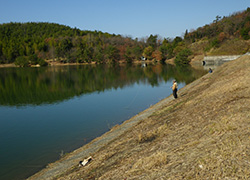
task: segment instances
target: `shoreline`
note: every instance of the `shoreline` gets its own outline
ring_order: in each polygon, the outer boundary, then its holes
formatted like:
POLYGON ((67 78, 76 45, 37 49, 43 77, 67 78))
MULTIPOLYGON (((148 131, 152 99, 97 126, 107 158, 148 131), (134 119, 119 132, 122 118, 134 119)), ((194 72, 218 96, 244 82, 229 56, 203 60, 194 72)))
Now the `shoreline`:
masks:
POLYGON ((77 165, 79 161, 89 156, 93 153, 95 153, 99 150, 104 147, 109 143, 123 134, 128 130, 141 121, 147 118, 154 113, 155 110, 159 108, 164 104, 170 102, 168 101, 174 100, 172 96, 172 95, 151 106, 142 112, 141 112, 129 119, 125 121, 121 124, 115 126, 105 133, 99 137, 96 138, 87 144, 86 144, 79 148, 69 153, 69 154, 62 158, 50 164, 45 168, 30 177, 28 177, 28 180, 33 180, 52 179, 73 167, 73 166, 77 165))
MULTIPOLYGON (((29 180, 41 180, 45 179, 48 180, 53 179, 67 171, 68 171, 74 166, 78 165, 79 161, 83 160, 83 159, 88 157, 95 153, 97 153, 100 149, 105 148, 106 145, 110 143, 124 134, 139 123, 145 120, 154 114, 154 113, 175 100, 171 93, 171 95, 161 100, 155 104, 120 124, 115 126, 108 131, 102 135, 96 138, 90 142, 75 150, 58 160, 49 164, 43 169, 31 176, 26 179, 29 180)), ((202 80, 204 76, 208 76, 206 73, 205 75, 189 84, 178 90, 179 97, 183 96, 187 93, 189 89, 198 84, 202 80)))
MULTIPOLYGON (((57 66, 68 66, 85 65, 94 65, 99 64, 95 62, 87 63, 63 63, 55 61, 50 60, 46 60, 46 61, 48 64, 47 68, 48 67, 57 66)), ((130 64, 150 63, 148 64, 153 63, 157 63, 160 61, 151 60, 147 60, 143 61, 141 60, 138 60, 134 61, 130 64)), ((20 68, 20 66, 16 66, 14 63, 10 63, 8 64, 0 64, 0 68, 20 68)), ((165 62, 165 63, 174 65, 174 63, 173 59, 169 59, 163 62, 165 62)), ((123 61, 118 61, 117 64, 121 65, 128 64, 127 62, 123 61)), ((38 65, 32 65, 28 67, 40 67, 40 65, 36 64, 38 65)), ((111 63, 106 63, 109 64, 111 63)))
POLYGON ((187 85, 178 91, 179 99, 174 99, 171 95, 121 124, 114 127, 109 131, 80 148, 75 150, 59 160, 50 164, 44 169, 27 179, 33 180, 48 179, 151 179, 156 179, 166 177, 170 179, 185 179, 188 177, 193 179, 230 178, 238 178, 247 179, 250 177, 249 168, 249 116, 250 90, 249 79, 250 56, 244 56, 236 60, 226 63, 219 67, 212 73, 208 73, 200 78, 187 85), (90 156, 93 156, 93 161, 85 167, 79 167, 78 162, 90 156))

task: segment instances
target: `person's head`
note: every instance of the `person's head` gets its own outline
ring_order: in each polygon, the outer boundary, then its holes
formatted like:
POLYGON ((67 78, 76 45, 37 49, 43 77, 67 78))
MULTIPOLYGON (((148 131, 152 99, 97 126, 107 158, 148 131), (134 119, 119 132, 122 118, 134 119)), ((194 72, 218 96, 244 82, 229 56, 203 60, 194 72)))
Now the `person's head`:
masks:
POLYGON ((173 80, 173 83, 177 82, 175 81, 177 80, 173 80))

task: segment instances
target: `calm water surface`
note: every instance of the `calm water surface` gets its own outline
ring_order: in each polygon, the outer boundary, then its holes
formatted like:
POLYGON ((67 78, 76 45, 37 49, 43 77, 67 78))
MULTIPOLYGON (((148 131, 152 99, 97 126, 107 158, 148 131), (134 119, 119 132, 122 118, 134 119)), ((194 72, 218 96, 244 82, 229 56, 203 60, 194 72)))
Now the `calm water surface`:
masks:
POLYGON ((131 66, 109 66, 105 65, 87 66, 73 66, 38 68, 0 68, 0 179, 24 179, 43 168, 49 163, 59 159, 62 154, 69 152, 87 143, 96 137, 107 131, 114 125, 119 124, 171 94, 171 84, 173 79, 177 79, 180 88, 207 73, 201 70, 180 67, 176 67, 169 65, 155 64, 142 68, 141 65, 131 66))

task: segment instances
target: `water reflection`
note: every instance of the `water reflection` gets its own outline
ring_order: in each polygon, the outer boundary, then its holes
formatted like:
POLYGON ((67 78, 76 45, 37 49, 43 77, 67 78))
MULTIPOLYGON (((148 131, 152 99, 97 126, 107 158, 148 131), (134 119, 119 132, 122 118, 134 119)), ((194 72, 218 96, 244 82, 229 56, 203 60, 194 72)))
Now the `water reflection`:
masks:
POLYGON ((159 63, 157 64, 139 65, 97 65, 75 66, 54 67, 40 68, 6 68, 0 69, 0 105, 5 106, 16 106, 33 105, 50 104, 57 103, 72 98, 72 97, 94 92, 102 92, 109 89, 123 88, 129 85, 140 82, 148 83, 152 86, 159 86, 159 77, 160 77, 167 81, 172 78, 176 79, 178 82, 182 82, 186 84, 191 82, 198 77, 205 73, 204 71, 191 69, 190 67, 176 67, 172 65, 159 63))
POLYGON ((203 75, 207 71, 187 67, 168 65, 170 64, 149 64, 142 68, 141 64, 133 65, 94 65, 35 68, 0 68, 0 142, 1 146, 0 151, 0 179, 23 179, 33 174, 38 171, 49 163, 58 159, 62 151, 67 153, 79 147, 107 131, 113 126, 126 120, 167 96, 171 94, 171 79, 177 79, 180 88, 203 75))

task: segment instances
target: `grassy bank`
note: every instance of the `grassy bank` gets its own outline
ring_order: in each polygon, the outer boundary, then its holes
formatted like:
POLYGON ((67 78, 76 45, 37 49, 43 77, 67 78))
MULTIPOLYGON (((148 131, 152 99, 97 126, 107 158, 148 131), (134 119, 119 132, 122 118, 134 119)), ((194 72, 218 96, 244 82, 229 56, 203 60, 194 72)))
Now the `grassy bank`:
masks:
POLYGON ((83 155, 78 157, 73 160, 73 165, 69 165, 66 171, 62 169, 51 170, 57 166, 67 164, 69 159, 101 139, 105 139, 106 135, 110 134, 125 125, 115 127, 108 133, 82 148, 70 154, 56 163, 52 164, 46 169, 29 179, 42 179, 46 173, 49 178, 54 179, 146 179, 250 179, 250 146, 249 144, 250 138, 250 56, 246 55, 236 60, 227 63, 223 65, 210 74, 208 74, 188 85, 179 91, 179 97, 176 101, 170 97, 156 105, 151 112, 149 116, 143 116, 132 126, 105 144, 87 155, 92 155, 93 159, 86 167, 78 167, 78 162, 88 157, 83 155), (50 169, 50 174, 47 173, 50 169))

